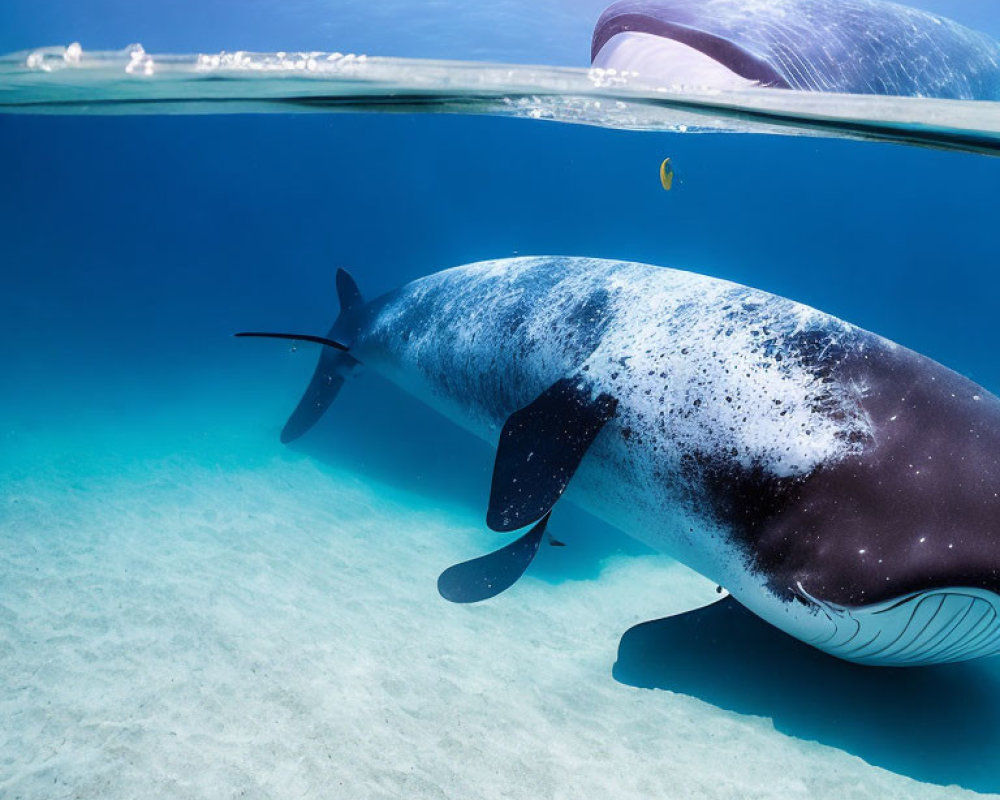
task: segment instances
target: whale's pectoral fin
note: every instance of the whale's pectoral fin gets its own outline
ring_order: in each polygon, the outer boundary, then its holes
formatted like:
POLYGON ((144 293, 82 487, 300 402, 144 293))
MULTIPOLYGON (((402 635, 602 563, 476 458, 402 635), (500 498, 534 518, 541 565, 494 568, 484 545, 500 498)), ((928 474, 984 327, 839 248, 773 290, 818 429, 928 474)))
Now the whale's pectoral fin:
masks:
MULTIPOLYGON (((460 603, 470 603, 493 597, 513 585, 525 571, 537 553, 553 506, 565 489, 589 447, 605 424, 616 413, 617 401, 608 394, 594 395, 586 381, 577 376, 558 381, 527 406, 509 417, 501 432, 494 469, 487 523, 495 531, 511 531, 536 522, 533 527, 516 541, 492 553, 451 567, 441 574, 438 581, 439 592, 445 599, 460 603)), ((561 542, 549 536, 551 545, 562 546, 561 542)))
POLYGON ((438 579, 438 590, 443 598, 456 603, 472 603, 490 598, 506 590, 519 579, 533 559, 539 548, 549 517, 548 512, 537 524, 516 541, 490 554, 452 566, 443 572, 438 579))
POLYGON ((617 411, 617 400, 605 393, 594 396, 587 382, 578 376, 557 381, 531 403, 510 416, 502 429, 495 462, 487 519, 488 527, 498 531, 511 531, 535 522, 547 514, 564 491, 590 446, 604 425, 617 411))

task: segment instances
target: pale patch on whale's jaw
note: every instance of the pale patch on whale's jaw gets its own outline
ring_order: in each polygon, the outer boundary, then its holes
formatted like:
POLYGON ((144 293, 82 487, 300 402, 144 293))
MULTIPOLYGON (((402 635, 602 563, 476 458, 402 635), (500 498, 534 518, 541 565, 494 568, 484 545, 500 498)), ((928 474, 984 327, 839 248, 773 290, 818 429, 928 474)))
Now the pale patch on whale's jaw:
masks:
POLYGON ((741 76, 722 63, 699 50, 677 41, 648 33, 636 32, 622 32, 611 37, 601 48, 593 60, 592 67, 599 69, 613 69, 619 72, 635 72, 641 78, 658 81, 676 87, 728 90, 746 89, 761 86, 760 82, 741 76))
POLYGON ((800 588, 801 593, 818 610, 815 635, 803 639, 815 647, 842 659, 873 666, 916 666, 957 662, 1000 654, 1000 596, 990 590, 962 588, 944 588, 919 592, 869 606, 849 607, 823 602, 809 596, 800 588))

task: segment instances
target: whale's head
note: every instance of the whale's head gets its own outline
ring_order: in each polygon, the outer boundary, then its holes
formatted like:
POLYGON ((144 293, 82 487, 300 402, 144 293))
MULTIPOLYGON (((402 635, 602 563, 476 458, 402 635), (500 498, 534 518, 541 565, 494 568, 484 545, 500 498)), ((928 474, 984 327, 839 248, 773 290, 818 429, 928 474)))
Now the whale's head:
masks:
POLYGON ((635 72, 644 78, 674 86, 732 89, 756 86, 814 91, 968 99, 1000 99, 1000 45, 989 37, 932 14, 883 0, 674 0, 622 0, 608 7, 597 22, 592 39, 591 59, 594 67, 635 72))
MULTIPOLYGON (((866 420, 867 435, 847 454, 794 477, 773 477, 735 467, 716 476, 715 496, 726 495, 730 518, 751 560, 773 589, 790 603, 810 607, 829 623, 812 643, 845 658, 869 663, 908 664, 960 660, 1000 652, 1000 400, 969 380, 930 359, 870 334, 860 332, 847 347, 819 339, 814 363, 817 379, 852 396, 858 413, 866 420)), ((840 413, 820 403, 813 413, 828 415, 840 413)))

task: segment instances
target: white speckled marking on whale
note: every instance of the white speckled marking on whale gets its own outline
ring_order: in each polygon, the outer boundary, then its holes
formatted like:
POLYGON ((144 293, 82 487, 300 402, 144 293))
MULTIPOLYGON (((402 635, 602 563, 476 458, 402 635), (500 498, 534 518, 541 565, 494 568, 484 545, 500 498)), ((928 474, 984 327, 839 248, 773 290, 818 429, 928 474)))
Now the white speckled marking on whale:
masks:
MULTIPOLYGON (((807 473, 819 463, 841 458, 857 449, 857 439, 870 434, 869 424, 855 401, 863 386, 830 389, 793 359, 783 341, 790 336, 817 329, 846 337, 853 327, 817 310, 771 294, 691 272, 624 262, 576 258, 524 258, 480 262, 441 272, 414 282, 401 301, 390 304, 376 318, 372 332, 385 338, 396 337, 396 325, 411 306, 444 321, 411 334, 397 353, 408 368, 443 374, 461 362, 483 380, 487 360, 470 361, 471 353, 501 353, 511 344, 496 321, 514 306, 522 319, 523 335, 537 343, 532 363, 517 365, 545 377, 584 369, 595 382, 594 389, 612 392, 622 404, 621 424, 638 426, 647 435, 668 445, 664 457, 695 447, 736 450, 742 461, 762 464, 779 476, 807 473), (607 292, 601 339, 585 361, 567 364, 561 339, 578 335, 577 320, 566 321, 566 313, 598 292, 607 292), (817 395, 831 392, 841 419, 816 414, 812 405, 817 395), (545 296, 532 303, 532 272, 556 273, 544 283, 545 296), (663 409, 693 409, 691 413, 671 415, 668 423, 658 412, 663 409)), ((490 433, 504 420, 493 419, 490 433)))

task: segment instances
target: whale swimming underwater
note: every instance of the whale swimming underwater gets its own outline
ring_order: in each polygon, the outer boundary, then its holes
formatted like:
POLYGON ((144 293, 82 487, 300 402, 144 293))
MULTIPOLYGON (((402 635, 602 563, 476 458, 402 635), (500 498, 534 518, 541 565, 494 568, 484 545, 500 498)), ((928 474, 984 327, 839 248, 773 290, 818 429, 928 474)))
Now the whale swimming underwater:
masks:
POLYGON ((486 523, 496 531, 530 530, 499 552, 452 567, 441 575, 438 588, 446 598, 466 603, 495 595, 518 579, 539 547, 549 516, 563 494, 593 514, 727 588, 737 602, 791 635, 845 660, 878 665, 914 665, 964 660, 1000 653, 1000 400, 957 373, 888 340, 791 300, 711 277, 635 263, 572 257, 525 257, 470 264, 430 275, 366 303, 347 272, 336 275, 341 312, 327 336, 248 333, 314 341, 325 345, 310 386, 282 432, 284 442, 300 436, 323 414, 351 370, 362 362, 498 448, 486 523))
POLYGON ((676 84, 728 88, 759 86, 815 91, 975 100, 1000 100, 1000 43, 988 36, 931 13, 882 0, 623 0, 605 9, 593 32, 591 59, 594 67, 627 70, 676 84))

